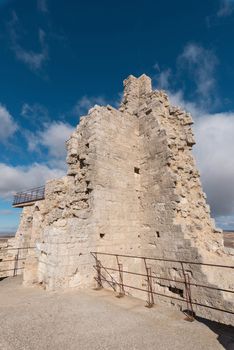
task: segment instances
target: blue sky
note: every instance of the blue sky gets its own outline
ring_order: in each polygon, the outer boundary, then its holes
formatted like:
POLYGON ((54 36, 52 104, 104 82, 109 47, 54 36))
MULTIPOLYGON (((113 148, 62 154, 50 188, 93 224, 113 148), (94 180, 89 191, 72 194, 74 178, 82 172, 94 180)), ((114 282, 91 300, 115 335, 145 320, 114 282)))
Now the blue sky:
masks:
POLYGON ((12 195, 15 191, 40 185, 50 178, 62 176, 66 172, 64 142, 78 123, 80 115, 85 114, 93 104, 118 104, 122 88, 122 81, 130 74, 138 76, 145 73, 152 77, 155 88, 162 88, 167 91, 173 103, 181 105, 192 113, 195 121, 194 127, 197 143, 194 152, 211 209, 218 225, 224 228, 234 228, 234 46, 234 2, 230 0, 164 1, 90 1, 82 2, 74 1, 36 0, 0 1, 0 184, 0 232, 14 231, 17 226, 20 210, 10 208, 12 195))

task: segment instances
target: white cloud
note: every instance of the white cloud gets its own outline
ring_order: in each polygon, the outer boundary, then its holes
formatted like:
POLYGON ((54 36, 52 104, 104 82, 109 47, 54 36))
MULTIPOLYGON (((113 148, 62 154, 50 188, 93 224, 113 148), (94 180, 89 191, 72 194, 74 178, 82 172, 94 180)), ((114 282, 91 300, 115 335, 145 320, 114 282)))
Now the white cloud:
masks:
POLYGON ((176 106, 181 106, 187 111, 191 113, 193 117, 197 117, 202 116, 205 112, 197 106, 198 105, 194 102, 189 101, 185 100, 182 90, 179 90, 175 92, 171 92, 170 90, 167 90, 168 95, 172 104, 176 106))
POLYGON ((29 166, 18 166, 14 167, 0 162, 0 196, 4 199, 11 199, 14 193, 18 191, 35 187, 42 185, 44 185, 47 180, 50 179, 58 178, 64 175, 64 171, 59 168, 50 169, 47 165, 35 163, 29 166))
POLYGON ((169 69, 161 72, 158 64, 155 68, 161 73, 156 75, 157 86, 162 81, 163 88, 167 89, 170 100, 173 105, 181 106, 186 110, 192 114, 194 121, 194 128, 196 144, 193 151, 200 171, 203 188, 207 195, 208 202, 211 206, 212 214, 215 217, 218 224, 226 228, 233 226, 234 218, 234 141, 233 137, 234 133, 234 112, 213 113, 209 111, 209 102, 217 99, 216 94, 216 88, 215 69, 218 61, 213 52, 195 44, 189 44, 184 47, 183 53, 179 56, 178 61, 177 71, 173 72, 169 69), (189 69, 191 81, 195 81, 197 88, 197 95, 193 96, 192 100, 184 97, 184 90, 175 88, 174 80, 185 88, 183 82, 174 79, 184 72, 183 79, 189 69))
POLYGON ((48 9, 47 0, 37 0, 37 7, 40 12, 47 13, 48 11, 48 9))
POLYGON ((38 126, 46 122, 49 122, 50 119, 48 111, 46 107, 38 103, 31 104, 31 105, 27 103, 24 103, 21 110, 21 116, 25 118, 30 124, 38 128, 38 126))
POLYGON ((20 25, 19 20, 17 14, 13 11, 12 20, 8 24, 8 29, 10 37, 11 43, 11 48, 15 55, 18 60, 22 62, 26 65, 31 69, 35 71, 40 70, 43 66, 49 59, 48 46, 46 42, 46 35, 44 31, 40 28, 38 30, 38 43, 40 47, 38 51, 30 50, 25 49, 20 43, 19 26, 20 25))
MULTIPOLYGON (((65 142, 69 137, 73 131, 74 128, 70 125, 62 122, 52 122, 43 124, 43 129, 35 133, 29 132, 26 133, 29 149, 32 151, 37 151, 45 147, 49 153, 45 157, 46 160, 42 163, 34 163, 27 166, 12 166, 4 163, 0 163, 0 197, 6 200, 11 198, 15 192, 42 185, 49 179, 59 178, 66 173, 66 164, 65 160, 66 154, 66 149, 65 142)), ((28 113, 28 106, 24 106, 23 113, 28 113)))
POLYGON ((40 144, 48 148, 50 156, 57 158, 62 158, 66 156, 66 151, 65 142, 70 136, 74 129, 71 125, 61 122, 54 122, 47 126, 47 127, 44 131, 39 133, 40 140, 39 141, 40 144))
POLYGON ((202 184, 212 210, 212 214, 216 217, 223 217, 234 214, 234 142, 233 138, 234 132, 234 112, 227 112, 214 114, 208 113, 197 106, 195 102, 186 101, 181 90, 175 93, 168 92, 170 100, 173 105, 181 106, 186 110, 192 114, 194 121, 194 128, 196 144, 194 148, 194 153, 201 176, 202 184))
POLYGON ((218 11, 217 13, 217 17, 225 17, 229 16, 233 13, 234 7, 234 1, 232 0, 221 0, 220 2, 220 6, 218 11))
POLYGON ((73 109, 73 113, 76 114, 80 115, 85 114, 89 111, 88 110, 96 104, 101 105, 106 105, 107 103, 106 99, 104 97, 100 96, 94 96, 92 97, 84 96, 78 100, 73 109))
POLYGON ((157 81, 158 88, 164 89, 168 89, 170 84, 170 80, 172 76, 172 72, 171 69, 169 69, 161 70, 159 65, 157 62, 154 66, 155 70, 156 68, 157 73, 155 77, 155 78, 157 81))
POLYGON ((214 93, 216 85, 216 81, 214 75, 218 60, 214 52, 194 43, 190 43, 186 45, 181 55, 179 56, 178 61, 179 68, 184 75, 184 72, 189 73, 191 78, 194 82, 196 86, 196 92, 201 99, 203 99, 206 105, 211 102, 211 98, 214 93))
POLYGON ((30 151, 38 151, 43 145, 48 151, 49 157, 56 159, 56 163, 60 159, 65 165, 66 149, 65 143, 68 139, 74 130, 74 127, 69 124, 62 122, 57 122, 53 122, 44 124, 44 129, 36 133, 27 133, 27 137, 28 145, 30 151))
POLYGON ((195 123, 194 128, 197 144, 195 148, 195 155, 197 159, 198 165, 201 171, 201 175, 202 181, 214 214, 216 216, 221 216, 234 214, 234 142, 233 138, 234 132, 234 113, 219 113, 217 114, 205 114, 195 119, 195 123))
POLYGON ((5 141, 15 133, 18 128, 18 127, 12 116, 6 108, 1 103, 0 105, 0 142, 4 142, 5 141))

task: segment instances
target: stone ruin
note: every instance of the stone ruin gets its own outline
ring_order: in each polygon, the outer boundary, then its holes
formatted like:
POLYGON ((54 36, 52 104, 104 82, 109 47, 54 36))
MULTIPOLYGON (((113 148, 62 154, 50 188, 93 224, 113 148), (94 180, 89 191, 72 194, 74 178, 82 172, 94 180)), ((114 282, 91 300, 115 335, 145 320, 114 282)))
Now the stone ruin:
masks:
MULTIPOLYGON (((233 265, 234 259, 224 248, 222 232, 216 228, 210 212, 191 150, 195 142, 191 127, 193 123, 191 115, 179 108, 171 106, 166 93, 162 91, 153 91, 150 77, 143 75, 138 78, 130 76, 124 82, 124 95, 120 108, 94 106, 85 117, 80 117, 80 123, 67 142, 67 175, 60 179, 46 182, 45 199, 24 207, 15 240, 23 246, 37 247, 27 253, 23 278, 25 285, 41 285, 47 290, 76 287, 89 288, 95 285, 94 260, 90 253, 92 251, 200 262, 228 265, 233 265)), ((206 266, 186 264, 186 272, 196 283, 209 284, 210 289, 192 288, 192 299, 212 308, 197 308, 199 315, 228 324, 234 324, 234 315, 216 311, 211 307, 216 306, 234 312, 234 295, 211 288, 218 287, 234 290, 233 270, 213 268, 206 266)), ((181 268, 178 263, 151 260, 149 265, 153 273, 175 279, 181 279, 181 268)), ((183 286, 175 282, 154 280, 153 289, 172 296, 179 291, 183 293, 183 286)), ((121 262, 125 270, 141 273, 145 273, 145 267, 140 259, 121 258, 121 262)), ((145 286, 145 277, 124 275, 126 285, 145 286)), ((182 307, 180 302, 173 299, 156 296, 155 303, 162 302, 182 307)), ((146 295, 137 290, 127 289, 127 293, 144 299, 146 295)), ((113 266, 116 257, 102 256, 102 262, 113 266)), ((117 279, 117 272, 112 272, 112 277, 117 279)))

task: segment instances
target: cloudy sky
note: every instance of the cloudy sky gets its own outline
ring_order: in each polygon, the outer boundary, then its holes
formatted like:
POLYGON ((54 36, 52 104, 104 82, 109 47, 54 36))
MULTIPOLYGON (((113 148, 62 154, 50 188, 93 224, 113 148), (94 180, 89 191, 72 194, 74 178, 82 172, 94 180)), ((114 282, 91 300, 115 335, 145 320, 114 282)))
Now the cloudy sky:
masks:
POLYGON ((194 127, 197 143, 194 152, 211 209, 219 228, 234 229, 234 39, 234 1, 228 0, 167 0, 145 0, 105 1, 23 0, 0 0, 0 200, 0 232, 14 232, 17 226, 20 210, 11 208, 12 195, 16 191, 44 184, 47 179, 61 176, 66 172, 64 143, 79 121, 79 116, 86 113, 93 104, 117 104, 122 90, 122 81, 130 74, 138 76, 145 73, 152 77, 155 88, 162 88, 167 91, 173 104, 180 105, 192 113, 195 122, 194 127))

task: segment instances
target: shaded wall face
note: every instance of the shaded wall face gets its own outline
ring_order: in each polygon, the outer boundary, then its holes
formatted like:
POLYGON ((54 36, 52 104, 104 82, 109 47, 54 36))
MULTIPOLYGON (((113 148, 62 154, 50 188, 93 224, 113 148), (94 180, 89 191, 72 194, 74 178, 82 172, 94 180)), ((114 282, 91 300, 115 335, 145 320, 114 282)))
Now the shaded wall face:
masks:
MULTIPOLYGON (((212 224, 199 180, 198 175, 191 152, 191 146, 194 142, 190 126, 191 122, 188 115, 180 110, 170 109, 166 100, 161 102, 152 95, 145 103, 145 107, 139 115, 140 150, 141 158, 140 167, 142 171, 141 182, 141 197, 142 219, 141 234, 142 256, 190 261, 209 262, 217 264, 218 259, 220 263, 233 264, 230 258, 226 257, 218 250, 221 246, 221 241, 212 224)), ((153 275, 175 280, 185 280, 185 273, 192 282, 207 285, 211 287, 230 288, 231 275, 229 270, 221 270, 225 276, 224 279, 217 268, 205 268, 198 265, 176 263, 172 262, 146 261, 153 275), (218 277, 215 281, 214 275, 218 277)), ((194 307, 198 314, 208 318, 222 322, 233 323, 233 317, 220 311, 213 310, 215 307, 233 311, 234 305, 233 295, 213 289, 197 288, 191 287, 192 298, 194 302, 205 304, 211 308, 194 307)), ((177 298, 186 296, 185 284, 156 278, 153 282, 153 291, 177 298)), ((185 310, 186 303, 171 299, 157 296, 158 302, 173 303, 185 310)), ((142 271, 146 270, 142 263, 142 271)))

